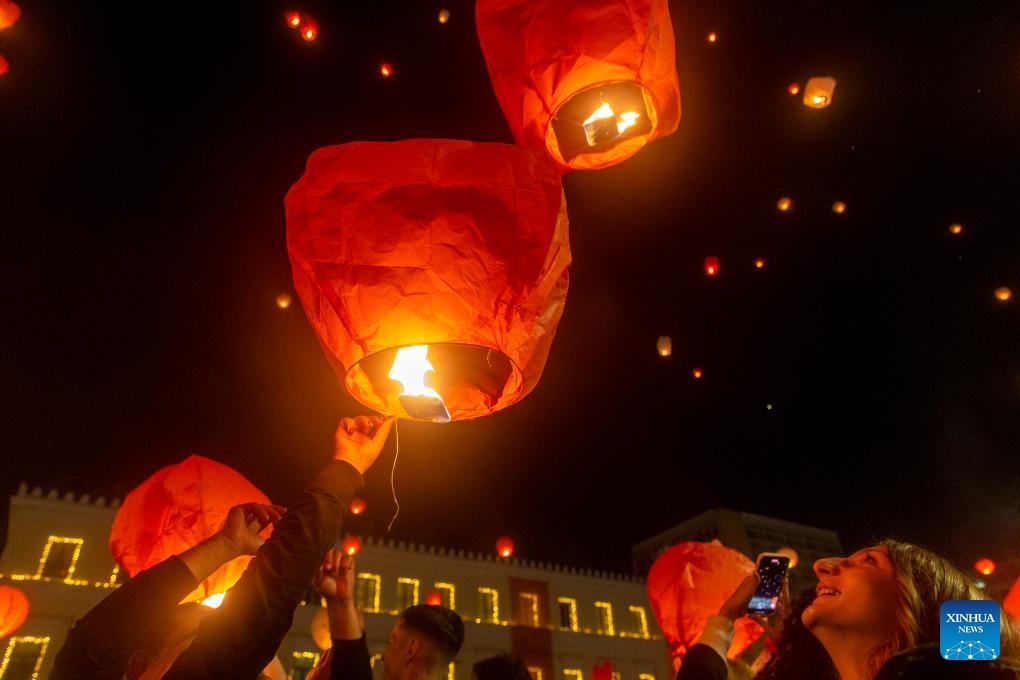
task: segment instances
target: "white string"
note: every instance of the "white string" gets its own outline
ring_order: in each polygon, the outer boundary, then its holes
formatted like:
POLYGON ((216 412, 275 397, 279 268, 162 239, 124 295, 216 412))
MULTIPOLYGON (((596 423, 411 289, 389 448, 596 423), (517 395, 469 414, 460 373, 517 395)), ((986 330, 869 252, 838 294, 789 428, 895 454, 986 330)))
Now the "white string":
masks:
POLYGON ((388 533, 391 529, 393 524, 399 512, 400 507, 397 498, 395 488, 395 471, 397 460, 399 453, 399 418, 394 424, 394 430, 395 452, 391 470, 391 491, 396 508, 387 528, 388 533))

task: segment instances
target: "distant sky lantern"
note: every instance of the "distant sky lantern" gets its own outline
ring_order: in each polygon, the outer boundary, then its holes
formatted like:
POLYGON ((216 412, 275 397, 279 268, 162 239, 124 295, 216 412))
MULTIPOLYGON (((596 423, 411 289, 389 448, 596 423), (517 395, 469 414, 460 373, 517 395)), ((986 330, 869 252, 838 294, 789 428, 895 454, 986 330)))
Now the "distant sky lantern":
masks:
POLYGON ((766 262, 765 258, 758 257, 760 258, 755 258, 754 263, 755 268, 761 269, 765 266, 766 262))
POLYGON ((319 32, 319 25, 317 20, 308 15, 301 15, 300 22, 298 29, 303 39, 308 42, 311 42, 317 39, 319 32))
POLYGON ((1012 292, 1010 288, 1005 286, 997 288, 994 292, 995 297, 1000 301, 1004 302, 1010 300, 1012 296, 1012 292))
POLYGON ((992 574, 996 570, 996 565, 994 561, 988 558, 982 558, 977 560, 974 566, 975 570, 981 574, 987 576, 992 574))
POLYGON ((672 353, 672 342, 670 336, 658 336, 656 345, 659 356, 664 357, 669 357, 672 353))
POLYGON ((280 309, 286 309, 290 307, 292 303, 293 299, 291 295, 286 293, 281 293, 276 296, 275 300, 276 306, 280 309))
POLYGON ((506 558, 510 557, 513 553, 514 549, 514 541, 509 537, 503 536, 498 538, 495 545, 497 554, 501 557, 506 558))
POLYGON ((18 20, 21 15, 21 9, 19 5, 11 0, 0 0, 0 30, 4 30, 14 25, 18 20))
POLYGON ((792 200, 787 197, 781 197, 777 202, 776 206, 779 211, 784 212, 789 211, 792 206, 792 200))
POLYGON ((432 590, 426 595, 424 603, 428 605, 438 606, 442 605, 442 593, 437 590, 432 590))
POLYGON ((793 570, 792 569, 796 567, 799 557, 797 552, 793 548, 787 547, 782 547, 775 550, 776 553, 785 555, 790 558, 789 569, 793 570))
POLYGON ((495 93, 518 146, 547 151, 562 172, 580 169, 599 169, 619 163, 638 152, 647 143, 676 131, 680 117, 680 95, 675 56, 675 39, 667 0, 559 0, 550 3, 543 0, 478 0, 476 7, 476 28, 495 93))
POLYGON ((843 214, 846 210, 846 204, 841 201, 835 201, 831 207, 832 212, 838 214, 843 214))
POLYGON ((544 153, 512 145, 451 140, 415 139, 395 142, 357 142, 321 148, 310 156, 305 173, 286 195, 287 240, 296 293, 331 365, 352 397, 371 410, 424 421, 466 420, 489 415, 521 400, 538 384, 566 301, 570 256, 567 215, 561 176, 544 153))
MULTIPOLYGON (((126 495, 114 518, 109 540, 112 557, 132 577, 172 555, 180 553, 217 532, 233 506, 250 502, 270 504, 269 498, 237 471, 216 461, 193 454, 181 462, 163 468, 154 473, 126 495)), ((184 599, 191 601, 200 601, 225 592, 235 584, 251 560, 251 556, 242 556, 224 564, 184 599)), ((273 528, 269 524, 261 534, 266 538, 273 528)))
POLYGON ((449 10, 445 9, 441 9, 438 14, 438 22, 441 24, 445 24, 449 21, 450 15, 449 10))
POLYGON ((694 367, 691 372, 693 377, 696 379, 700 379, 701 378, 703 374, 703 370, 699 367, 694 367))
POLYGON ((954 223, 949 226, 949 233, 956 235, 962 233, 963 229, 963 225, 959 223, 954 223))
POLYGON ((350 556, 357 555, 362 546, 362 542, 359 536, 348 534, 343 540, 341 544, 341 551, 350 556))
POLYGON ((804 88, 804 92, 802 101, 807 106, 813 108, 824 108, 831 104, 834 89, 836 85, 836 80, 830 77, 813 77, 808 80, 804 88))
POLYGON ((294 11, 289 11, 284 14, 285 21, 288 27, 296 29, 301 25, 301 21, 302 17, 300 12, 294 11))
POLYGON ((351 502, 349 508, 351 513, 357 515, 363 513, 367 506, 366 502, 363 498, 355 497, 351 502))
POLYGON ((787 91, 789 95, 793 96, 797 95, 800 91, 800 87, 799 83, 793 82, 787 86, 787 91))
POLYGON ((382 76, 387 78, 393 75, 394 71, 392 64, 388 62, 382 62, 379 67, 379 71, 382 76))
POLYGON ((719 261, 718 257, 712 256, 705 257, 704 268, 706 275, 713 277, 717 275, 719 271, 719 261))
POLYGON ((717 38, 718 38, 717 34, 715 32, 711 32, 707 35, 706 40, 711 44, 717 42, 717 38))
POLYGON ((4 638, 18 630, 27 618, 30 608, 28 599, 24 592, 17 588, 9 585, 0 585, 0 639, 4 638))

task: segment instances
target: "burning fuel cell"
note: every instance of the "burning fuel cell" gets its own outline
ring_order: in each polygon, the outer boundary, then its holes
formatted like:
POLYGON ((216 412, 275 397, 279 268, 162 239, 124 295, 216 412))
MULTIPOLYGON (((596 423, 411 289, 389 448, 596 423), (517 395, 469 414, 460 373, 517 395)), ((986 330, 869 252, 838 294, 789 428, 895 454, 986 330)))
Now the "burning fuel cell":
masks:
POLYGON ((582 124, 588 146, 593 147, 604 142, 613 140, 623 135, 628 128, 632 128, 640 117, 639 113, 632 111, 623 112, 618 117, 607 102, 602 98, 602 105, 582 124))
POLYGON ((434 368, 427 358, 428 345, 401 347, 397 352, 388 375, 389 378, 400 383, 402 388, 397 400, 411 419, 443 423, 451 422, 451 417, 440 394, 433 388, 425 384, 426 375, 434 372, 434 368))

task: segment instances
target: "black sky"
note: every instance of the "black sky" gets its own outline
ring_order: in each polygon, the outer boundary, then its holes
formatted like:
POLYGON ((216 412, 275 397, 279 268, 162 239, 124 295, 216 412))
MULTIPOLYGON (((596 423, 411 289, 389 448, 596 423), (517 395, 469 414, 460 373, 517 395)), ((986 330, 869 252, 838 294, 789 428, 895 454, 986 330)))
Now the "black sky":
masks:
MULTIPOLYGON (((442 426, 401 422, 394 482, 400 509, 391 533, 395 538, 488 552, 499 534, 511 535, 521 557, 626 571, 630 545, 709 508, 721 506, 837 530, 848 550, 887 533, 922 542, 969 566, 978 556, 1017 557, 1020 532, 1020 229, 1020 9, 1015 2, 858 3, 815 0, 756 2, 671 2, 682 105, 680 128, 616 167, 565 175, 573 259, 567 305, 544 374, 532 395, 492 417, 442 426), (787 83, 827 74, 838 80, 832 106, 813 111, 785 93, 787 83), (721 275, 709 279, 701 267, 707 254, 721 258, 721 275), (655 355, 658 335, 673 337, 673 357, 655 355), (1015 299, 1003 304, 991 292, 1010 285, 1015 299), (780 195, 795 201, 788 214, 774 209, 780 195), (828 209, 836 199, 849 205, 843 216, 828 209)), ((275 500, 288 503, 326 460, 338 417, 365 411, 341 390, 298 304, 281 312, 273 297, 291 289, 282 200, 312 151, 329 144, 428 137, 512 143, 474 32, 473 2, 457 2, 40 3, 25 1, 20 22, 0 35, 12 71, 0 78, 0 240, 4 298, 1 493, 19 484, 119 497, 157 469, 197 452, 234 466, 275 500), (306 44, 281 19, 291 7, 316 15, 320 39, 306 44), (397 70, 390 80, 377 75, 382 60, 397 70), (434 19, 443 5, 452 12, 446 26, 434 19)), ((368 475, 368 512, 353 529, 382 536, 396 509, 390 487, 395 440, 368 475)))

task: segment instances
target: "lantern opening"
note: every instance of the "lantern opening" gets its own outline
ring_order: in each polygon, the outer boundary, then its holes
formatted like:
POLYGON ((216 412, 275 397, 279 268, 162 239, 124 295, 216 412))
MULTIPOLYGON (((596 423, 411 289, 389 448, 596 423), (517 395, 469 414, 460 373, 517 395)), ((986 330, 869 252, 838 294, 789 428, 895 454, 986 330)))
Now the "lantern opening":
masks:
POLYGON ((368 356, 352 366, 345 376, 345 385, 351 395, 364 405, 380 412, 429 422, 447 422, 458 419, 467 419, 487 415, 518 399, 523 388, 521 370, 503 353, 487 347, 457 343, 433 343, 424 345, 385 349, 368 356), (427 362, 432 368, 420 368, 416 378, 396 378, 393 370, 400 350, 414 350, 421 347, 427 350, 427 362), (417 389, 411 389, 412 384, 418 385, 417 389))
POLYGON ((411 418, 436 422, 450 422, 450 414, 446 408, 441 395, 425 383, 426 375, 436 371, 427 358, 428 345, 419 345, 399 348, 388 373, 389 378, 398 382, 402 388, 398 397, 400 404, 411 418))
POLYGON ((547 142, 554 157, 559 156, 565 163, 569 163, 584 153, 602 153, 626 142, 628 147, 628 155, 643 146, 654 127, 654 113, 647 91, 635 82, 618 82, 593 87, 572 95, 557 111, 552 120, 547 142))

